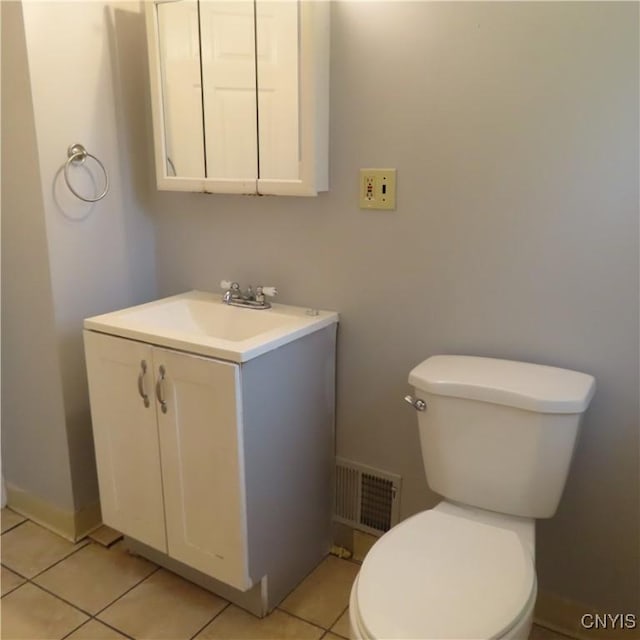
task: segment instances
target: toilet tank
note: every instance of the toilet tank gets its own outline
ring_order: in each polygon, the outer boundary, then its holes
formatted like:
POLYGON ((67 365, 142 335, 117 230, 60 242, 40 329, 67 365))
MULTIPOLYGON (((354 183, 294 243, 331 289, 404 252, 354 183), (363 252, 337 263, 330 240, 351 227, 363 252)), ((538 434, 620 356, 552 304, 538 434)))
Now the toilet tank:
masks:
POLYGON ((426 410, 417 412, 422 453, 428 485, 448 500, 502 513, 533 518, 549 518, 555 513, 566 482, 581 419, 595 391, 595 379, 587 374, 548 366, 482 357, 439 355, 427 359, 409 373, 409 383, 414 387, 416 397, 426 402, 426 410))

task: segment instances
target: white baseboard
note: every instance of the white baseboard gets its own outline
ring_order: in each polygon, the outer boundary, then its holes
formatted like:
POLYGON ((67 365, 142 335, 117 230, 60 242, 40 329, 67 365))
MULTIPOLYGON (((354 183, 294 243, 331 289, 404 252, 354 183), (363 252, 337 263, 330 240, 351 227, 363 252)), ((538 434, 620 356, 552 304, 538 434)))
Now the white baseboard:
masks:
POLYGON ((101 513, 99 504, 95 504, 78 511, 67 511, 51 504, 32 494, 7 484, 7 506, 14 511, 71 541, 76 542, 101 525, 101 513))

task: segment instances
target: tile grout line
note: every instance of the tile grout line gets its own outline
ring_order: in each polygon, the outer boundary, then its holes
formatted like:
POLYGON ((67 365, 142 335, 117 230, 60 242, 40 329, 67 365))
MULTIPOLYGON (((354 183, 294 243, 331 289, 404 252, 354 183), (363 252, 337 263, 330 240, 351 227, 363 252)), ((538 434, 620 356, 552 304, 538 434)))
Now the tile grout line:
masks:
POLYGON ((160 569, 157 565, 152 572, 137 582, 119 596, 97 611, 95 614, 83 609, 78 605, 71 602, 45 587, 33 582, 27 578, 27 582, 40 589, 46 593, 88 616, 90 618, 67 634, 62 638, 65 638, 72 633, 89 622, 90 620, 94 620, 116 631, 130 640, 135 640, 122 630, 96 617, 101 613, 111 606, 130 591, 135 588, 160 569))
POLYGON ((96 612, 93 616, 101 622, 104 622, 96 617, 103 613, 107 609, 112 606, 131 591, 140 585, 156 573, 162 568, 156 565, 155 569, 143 578, 138 581, 125 591, 96 612))
MULTIPOLYGON (((114 540, 111 545, 106 546, 88 536, 73 544, 78 546, 49 566, 28 577, 4 564, 1 565, 25 581, 6 593, 2 597, 9 595, 26 584, 30 584, 36 588, 62 602, 86 616, 86 620, 63 636, 63 639, 68 637, 92 620, 104 625, 131 640, 135 640, 123 631, 105 622, 98 617, 134 589, 151 577, 162 568, 158 565, 147 575, 139 580, 125 591, 94 613, 87 611, 34 581, 42 575, 90 545, 96 545, 108 549, 120 540, 114 540)), ((278 606, 274 608, 291 617, 307 624, 322 632, 320 639, 326 638, 328 634, 334 633, 331 629, 348 609, 348 604, 327 627, 284 609, 278 606)), ((191 640, 195 639, 203 630, 228 609, 231 603, 227 600, 225 605, 214 615, 192 636, 191 640)), ((31 521, 26 518, 8 529, 1 534, 3 535, 31 521)), ((356 562, 350 559, 341 559, 346 561, 359 566, 356 562)), ((314 569, 307 575, 311 575, 314 569)), ((340 634, 334 634, 342 638, 340 634)))
POLYGON ((78 629, 86 624, 93 619, 119 633, 130 640, 135 640, 125 632, 96 617, 124 596, 158 571, 160 567, 156 565, 153 571, 133 585, 128 589, 99 610, 94 614, 67 600, 63 597, 47 588, 35 582, 34 579, 40 576, 47 571, 57 565, 66 560, 76 553, 92 544, 99 544, 88 541, 67 555, 41 571, 35 574, 30 578, 14 570, 8 566, 3 564, 1 565, 10 570, 26 581, 23 584, 19 585, 4 595, 6 596, 27 584, 29 584, 53 597, 85 615, 89 618, 67 633, 63 638, 67 637, 78 629))
POLYGON ((23 584, 18 585, 15 587, 14 587, 5 593, 1 596, 3 598, 7 596, 12 593, 25 584, 26 583, 21 583, 23 584))
POLYGON ((348 640, 350 639, 346 638, 340 634, 330 629, 328 629, 320 639, 321 640, 326 639, 330 633, 341 640, 348 640))
POLYGON ((84 621, 79 625, 71 630, 69 632, 62 636, 60 640, 65 640, 63 639, 67 638, 85 625, 89 623, 91 621, 91 617, 89 619, 84 621))
MULTIPOLYGON (((88 540, 87 543, 81 545, 77 548, 70 551, 68 554, 54 562, 54 563, 39 571, 35 574, 27 579, 30 581, 38 577, 50 569, 51 569, 80 551, 91 544, 88 540)), ((81 541, 74 544, 80 544, 81 541)))
MULTIPOLYGON (((231 601, 226 601, 225 606, 218 612, 206 623, 200 628, 196 631, 194 635, 190 636, 190 640, 194 640, 203 630, 217 618, 231 605, 231 601)), ((224 600, 224 598, 220 598, 224 600)))
POLYGON ((27 582, 30 581, 26 577, 14 571, 7 566, 1 563, 0 562, 0 566, 13 573, 22 579, 24 582, 18 585, 17 585, 2 595, 1 598, 3 598, 22 586, 27 582))
POLYGON ((93 617, 91 613, 83 609, 79 606, 69 601, 45 587, 42 586, 29 580, 26 582, 29 583, 36 588, 59 600, 75 609, 85 615, 91 617, 93 617))
POLYGON ((16 523, 8 528, 1 532, 1 536, 8 532, 13 530, 22 525, 28 521, 27 519, 23 520, 23 521, 16 523))
POLYGON ((98 623, 103 625, 116 632, 129 640, 136 640, 131 636, 130 636, 124 632, 100 620, 98 620, 92 616, 90 618, 74 629, 70 631, 59 640, 64 640, 80 629, 88 624, 92 621, 98 622, 98 623))
POLYGON ((25 580, 29 580, 30 579, 4 563, 0 563, 1 566, 10 571, 14 573, 25 580))
POLYGON ((92 621, 93 620, 101 624, 118 633, 129 640, 135 640, 134 636, 130 636, 129 634, 118 628, 106 622, 95 617, 92 617, 92 621))
POLYGON ((279 610, 279 611, 299 620, 304 622, 324 631, 330 631, 330 626, 329 628, 321 626, 319 623, 310 621, 310 620, 301 617, 301 616, 291 612, 284 609, 277 605, 272 611, 279 610))
POLYGON ((86 616, 89 617, 79 625, 73 628, 60 639, 62 640, 67 637, 89 622, 93 617, 90 613, 82 609, 76 605, 66 600, 58 595, 35 583, 30 578, 26 578, 24 583, 4 595, 8 595, 29 584, 35 588, 47 594, 86 616))
MULTIPOLYGON (((329 627, 329 630, 331 630, 346 611, 347 611, 349 607, 348 603, 345 607, 329 627)), ((335 635, 339 635, 341 634, 337 634, 335 635)))

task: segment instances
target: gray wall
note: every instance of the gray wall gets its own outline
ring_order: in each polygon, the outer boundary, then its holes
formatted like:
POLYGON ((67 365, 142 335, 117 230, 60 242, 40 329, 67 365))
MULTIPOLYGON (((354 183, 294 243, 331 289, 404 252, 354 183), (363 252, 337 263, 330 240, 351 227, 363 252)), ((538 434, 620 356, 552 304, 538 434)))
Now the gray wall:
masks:
POLYGON ((74 505, 57 345, 42 194, 37 187, 40 181, 21 5, 15 2, 3 2, 0 9, 2 13, 2 146, 2 264, 2 446, 3 472, 9 483, 63 510, 73 510, 74 505))
POLYGON ((343 456, 403 475, 402 516, 433 505, 439 500, 425 485, 414 413, 402 402, 409 368, 434 353, 465 353, 526 360, 582 370, 597 377, 598 390, 585 421, 565 495, 556 518, 538 524, 538 561, 540 588, 612 611, 632 610, 638 599, 638 326, 638 5, 634 3, 372 3, 332 2, 331 191, 315 199, 235 197, 158 193, 155 201, 158 275, 162 295, 193 288, 216 290, 220 278, 279 286, 281 302, 339 310, 337 452, 343 456), (398 209, 392 213, 361 211, 357 205, 359 167, 398 167, 398 209))
MULTIPOLYGON (((2 344, 2 456, 7 484, 70 513, 99 502, 82 339, 82 320, 89 316, 156 298, 153 222, 145 201, 152 186, 148 172, 146 125, 148 73, 144 56, 144 19, 137 2, 1 2, 8 19, 2 24, 2 156, 2 344), (109 194, 93 206, 74 197, 64 182, 62 171, 68 146, 78 141, 103 162, 110 176, 109 194)), ((95 186, 81 172, 70 170, 71 181, 79 192, 89 196, 102 188, 102 176, 94 163, 88 169, 95 177, 95 186)))
MULTIPOLYGON (((119 2, 114 9, 107 0, 90 2, 58 2, 32 0, 23 4, 24 22, 43 199, 60 366, 75 500, 78 507, 98 503, 98 494, 81 328, 84 317, 151 299, 156 293, 153 224, 143 205, 149 186, 132 167, 133 161, 144 162, 130 150, 138 141, 136 133, 144 124, 145 103, 141 101, 133 109, 125 97, 133 75, 140 85, 146 80, 146 66, 138 53, 139 42, 132 42, 130 29, 144 25, 137 3, 119 2), (61 172, 68 145, 78 141, 103 162, 111 178, 107 197, 91 205, 75 197, 66 185, 61 172)), ((71 181, 80 193, 91 194, 104 184, 95 162, 89 169, 95 177, 95 186, 78 171, 70 171, 71 181)))

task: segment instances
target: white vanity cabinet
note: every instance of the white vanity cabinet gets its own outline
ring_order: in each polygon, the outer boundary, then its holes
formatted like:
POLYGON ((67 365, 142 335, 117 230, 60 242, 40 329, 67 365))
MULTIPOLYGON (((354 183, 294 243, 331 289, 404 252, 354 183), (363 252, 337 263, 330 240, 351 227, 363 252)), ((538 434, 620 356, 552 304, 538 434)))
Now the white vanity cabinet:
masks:
POLYGON ((161 348, 99 333, 86 332, 85 343, 103 520, 112 527, 180 561, 241 590, 251 587, 247 565, 246 507, 242 452, 242 424, 239 413, 239 365, 161 348))
POLYGON ((155 0, 146 3, 147 29, 157 185, 162 190, 271 195, 313 195, 328 189, 329 21, 330 2, 323 0, 155 0))
POLYGON ((273 313, 232 309, 195 293, 168 299, 156 317, 154 303, 85 320, 84 339, 93 429, 103 522, 126 535, 130 548, 261 616, 270 610, 328 553, 331 539, 335 364, 336 314, 305 315, 304 311, 277 305, 273 313), (137 327, 148 326, 146 312, 166 323, 166 309, 176 310, 176 304, 184 312, 176 322, 181 323, 191 314, 202 314, 204 326, 221 330, 227 326, 210 318, 231 319, 235 327, 269 321, 276 328, 236 342, 236 351, 215 347, 229 343, 199 338, 190 344, 184 331, 174 334, 172 329, 157 329, 157 334, 145 334, 137 327), (237 360, 211 356, 212 351, 237 360), (286 329, 278 329, 279 317, 286 329), (209 316, 207 304, 215 309, 209 316))

